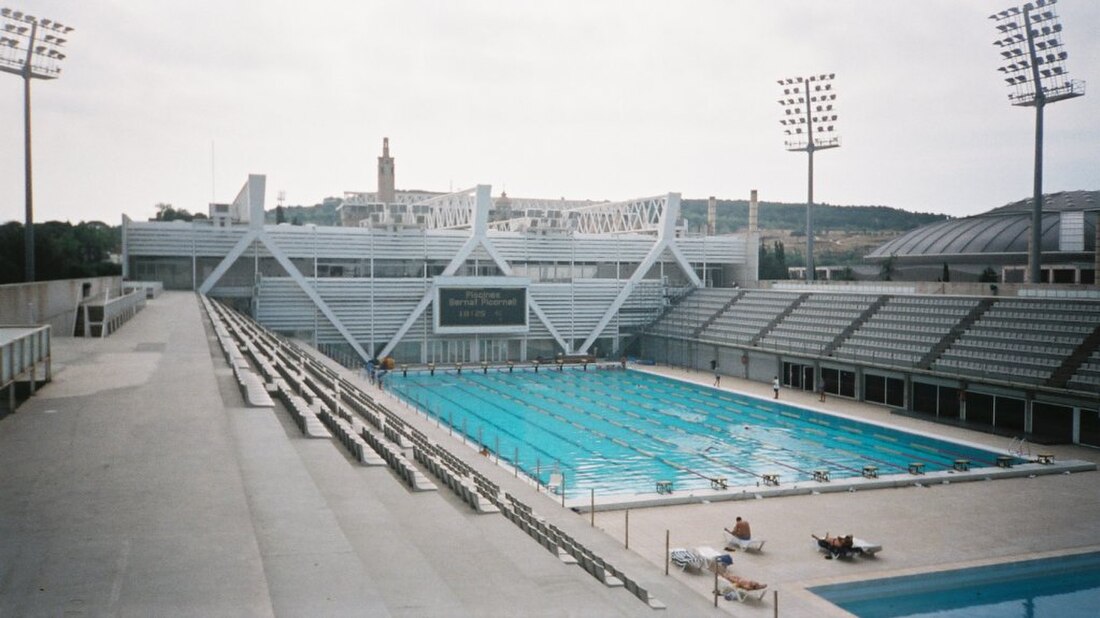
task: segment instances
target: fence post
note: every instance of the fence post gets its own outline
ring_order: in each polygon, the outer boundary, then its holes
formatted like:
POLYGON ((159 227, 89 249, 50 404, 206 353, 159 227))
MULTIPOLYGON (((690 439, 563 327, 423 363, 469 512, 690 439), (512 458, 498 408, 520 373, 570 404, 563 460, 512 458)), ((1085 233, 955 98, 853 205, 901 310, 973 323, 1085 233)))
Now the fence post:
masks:
POLYGON ((594 507, 594 488, 590 488, 590 527, 594 527, 595 510, 594 507))
POLYGON ((670 531, 666 528, 666 537, 665 560, 665 575, 667 576, 669 573, 669 564, 670 556, 669 558, 670 546, 670 531))
POLYGON ((625 509, 625 548, 629 550, 629 513, 630 513, 629 509, 625 509))

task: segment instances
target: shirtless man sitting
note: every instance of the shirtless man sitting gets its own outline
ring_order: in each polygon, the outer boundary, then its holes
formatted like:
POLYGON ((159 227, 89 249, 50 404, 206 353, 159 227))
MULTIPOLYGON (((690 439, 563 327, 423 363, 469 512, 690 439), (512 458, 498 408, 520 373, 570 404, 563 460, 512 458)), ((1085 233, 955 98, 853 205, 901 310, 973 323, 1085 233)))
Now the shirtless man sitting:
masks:
MULTIPOLYGON (((751 540, 751 529, 748 521, 738 516, 732 529, 724 528, 725 531, 731 535, 737 540, 742 541, 747 541, 751 540)), ((724 549, 727 551, 736 551, 736 543, 732 543, 724 549)))

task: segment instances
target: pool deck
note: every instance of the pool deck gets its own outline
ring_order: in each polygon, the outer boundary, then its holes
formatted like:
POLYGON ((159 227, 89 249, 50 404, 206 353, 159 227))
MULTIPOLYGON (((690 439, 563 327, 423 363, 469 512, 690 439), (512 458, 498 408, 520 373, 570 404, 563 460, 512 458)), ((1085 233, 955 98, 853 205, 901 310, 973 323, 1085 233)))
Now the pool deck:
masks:
MULTIPOLYGON (((807 586, 1100 549, 1100 472, 1084 472, 997 480, 808 494, 577 513, 503 466, 451 438, 445 429, 367 384, 362 387, 404 415, 416 426, 635 579, 669 607, 654 611, 621 588, 607 588, 575 566, 565 565, 500 515, 476 515, 448 492, 409 492, 388 469, 356 466, 333 440, 304 438, 283 409, 247 408, 192 294, 169 292, 154 300, 119 331, 106 339, 54 338, 54 379, 0 425, 0 615, 91 615, 652 616, 772 616, 778 592, 779 616, 841 616, 845 613, 804 590, 807 586), (712 577, 664 569, 666 530, 674 547, 723 546, 721 530, 740 514, 766 544, 761 554, 734 553, 733 572, 770 584, 764 602, 711 604, 712 577), (809 534, 848 533, 883 544, 877 558, 826 562, 813 547, 809 534)), ((890 414, 878 406, 784 390, 784 401, 1004 450, 1008 439, 890 414)), ((1042 446, 1059 460, 1097 461, 1100 450, 1042 446)), ((770 386, 724 377, 722 389, 771 398, 770 386)), ((639 368, 708 385, 713 375, 668 368, 639 368)))
MULTIPOLYGON (((845 616, 850 615, 805 590, 811 586, 1001 562, 1100 550, 1100 472, 1084 472, 961 483, 934 482, 927 474, 918 487, 912 482, 890 489, 826 492, 732 502, 715 502, 630 510, 630 548, 656 564, 662 564, 667 529, 675 547, 708 546, 723 549, 722 528, 731 526, 736 515, 751 522, 754 538, 767 540, 762 553, 734 552, 733 573, 768 583, 770 590, 778 591, 781 616, 845 616), (876 557, 823 561, 809 534, 852 534, 883 545, 876 557)), ((1008 450, 1010 439, 890 413, 884 408, 829 396, 822 404, 815 393, 783 390, 779 399, 804 407, 830 412, 1002 450, 1008 450)), ((1078 446, 1032 446, 1032 453, 1049 452, 1059 461, 1098 461, 1100 451, 1078 446)), ((614 539, 624 537, 626 516, 621 512, 596 512, 596 525, 614 539)), ((723 376, 721 389, 771 398, 770 385, 723 376)), ((706 385, 713 381, 712 374, 665 367, 636 368, 706 385)), ((771 616, 774 599, 769 593, 764 603, 727 603, 740 616, 771 616)), ((678 572, 674 576, 704 595, 713 587, 709 577, 678 572)))

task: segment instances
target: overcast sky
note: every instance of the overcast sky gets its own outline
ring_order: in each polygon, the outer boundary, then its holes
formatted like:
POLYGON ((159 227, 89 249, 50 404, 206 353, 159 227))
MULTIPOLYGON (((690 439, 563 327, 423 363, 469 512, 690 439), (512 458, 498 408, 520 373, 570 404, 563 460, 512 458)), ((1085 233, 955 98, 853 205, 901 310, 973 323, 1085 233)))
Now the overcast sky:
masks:
MULTIPOLYGON (((814 73, 835 73, 842 147, 815 156, 816 200, 833 204, 877 204, 964 217, 1026 197, 1032 192, 1034 109, 1010 106, 1000 73, 992 13, 1015 4, 972 0, 835 0, 830 2, 717 0, 393 1, 235 1, 1 0, 3 5, 73 26, 60 80, 32 83, 36 221, 146 219, 159 201, 203 213, 210 201, 231 201, 249 173, 267 174, 268 209, 283 189, 287 204, 312 204, 347 191, 374 191, 382 138, 389 136, 399 189, 450 190, 486 183, 513 196, 617 200, 679 191, 685 198, 747 198, 753 188, 767 201, 805 202, 806 154, 784 151, 776 79, 814 73)), ((1100 91, 1046 107, 1045 191, 1100 189, 1100 91)), ((0 221, 23 220, 22 81, 15 75, 0 73, 0 221)), ((1064 0, 1058 3, 1072 77, 1100 86, 1100 1, 1064 0)))

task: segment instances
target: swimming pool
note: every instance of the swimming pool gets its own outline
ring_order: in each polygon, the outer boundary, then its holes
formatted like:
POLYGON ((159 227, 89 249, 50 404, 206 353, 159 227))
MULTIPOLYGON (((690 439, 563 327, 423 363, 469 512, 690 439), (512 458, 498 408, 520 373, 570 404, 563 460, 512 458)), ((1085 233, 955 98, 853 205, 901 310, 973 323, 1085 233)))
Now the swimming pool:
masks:
POLYGON ((929 616, 940 618, 1003 618, 1067 618, 1095 616, 1100 605, 1100 552, 924 574, 816 587, 809 590, 861 618, 913 618, 929 616))
POLYGON ((388 376, 388 389, 474 442, 489 449, 546 485, 554 472, 564 476, 565 496, 628 494, 654 493, 656 481, 670 481, 676 491, 711 488, 712 479, 723 479, 731 487, 759 486, 766 475, 776 475, 783 484, 811 481, 816 471, 826 471, 831 479, 862 476, 865 466, 874 466, 881 475, 907 473, 911 463, 923 464, 925 472, 951 469, 958 459, 968 459, 975 467, 994 466, 997 453, 796 407, 777 401, 760 399, 636 371, 567 369, 517 370, 494 368, 483 370, 416 372, 388 376))

